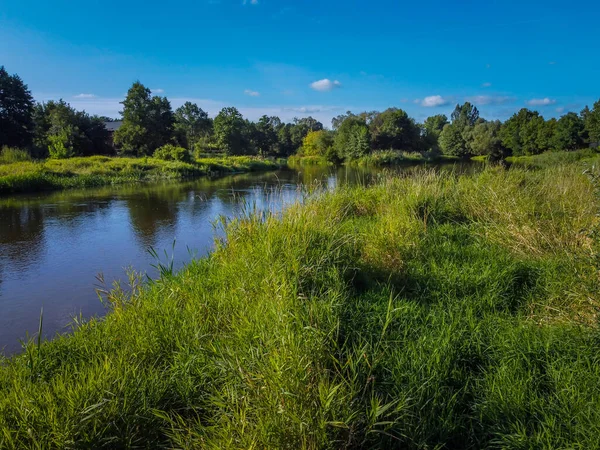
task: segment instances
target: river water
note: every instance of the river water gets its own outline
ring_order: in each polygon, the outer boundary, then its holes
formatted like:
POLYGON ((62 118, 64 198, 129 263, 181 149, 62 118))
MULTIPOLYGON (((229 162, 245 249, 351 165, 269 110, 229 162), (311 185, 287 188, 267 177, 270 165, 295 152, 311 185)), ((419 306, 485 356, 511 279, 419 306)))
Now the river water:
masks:
POLYGON ((44 336, 48 337, 66 331, 75 316, 101 315, 106 311, 94 290, 100 284, 97 278, 100 273, 108 287, 115 280, 126 280, 128 268, 157 278, 156 259, 148 250, 155 249, 164 262, 174 260, 176 269, 195 256, 202 256, 211 250, 218 231, 213 224, 220 216, 235 217, 248 208, 277 211, 300 198, 303 185, 315 183, 330 188, 345 184, 369 183, 382 174, 378 169, 313 167, 262 173, 241 174, 214 179, 203 178, 192 182, 119 186, 6 197, 0 197, 0 353, 11 354, 21 350, 21 340, 37 332, 42 308, 44 336))

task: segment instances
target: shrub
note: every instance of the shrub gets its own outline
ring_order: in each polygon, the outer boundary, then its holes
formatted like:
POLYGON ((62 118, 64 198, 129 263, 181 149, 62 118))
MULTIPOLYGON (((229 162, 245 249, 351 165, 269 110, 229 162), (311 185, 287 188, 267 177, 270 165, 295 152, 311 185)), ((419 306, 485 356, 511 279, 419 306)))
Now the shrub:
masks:
POLYGON ((153 157, 159 159, 167 161, 172 161, 191 162, 192 159, 190 153, 185 148, 176 146, 171 144, 167 144, 155 150, 153 157))
POLYGON ((0 164, 8 164, 18 162, 31 161, 32 159, 30 155, 27 151, 21 149, 9 147, 3 147, 0 153, 0 164))

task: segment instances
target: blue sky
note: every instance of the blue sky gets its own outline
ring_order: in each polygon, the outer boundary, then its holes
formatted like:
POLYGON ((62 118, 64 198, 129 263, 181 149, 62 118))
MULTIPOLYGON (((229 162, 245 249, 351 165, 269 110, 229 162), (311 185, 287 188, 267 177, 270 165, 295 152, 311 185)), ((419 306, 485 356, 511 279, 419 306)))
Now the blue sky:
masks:
POLYGON ((418 120, 434 114, 449 114, 457 102, 473 101, 486 119, 507 118, 518 109, 529 105, 547 117, 577 111, 600 98, 600 29, 597 24, 600 4, 590 1, 437 1, 403 2, 399 1, 231 0, 128 1, 0 0, 0 64, 23 78, 38 101, 62 98, 80 110, 117 117, 121 101, 131 83, 138 79, 157 93, 168 96, 175 108, 190 99, 214 116, 222 106, 235 106, 251 120, 266 114, 288 119, 312 115, 329 127, 331 117, 346 111, 381 110, 391 106, 401 107, 418 120))

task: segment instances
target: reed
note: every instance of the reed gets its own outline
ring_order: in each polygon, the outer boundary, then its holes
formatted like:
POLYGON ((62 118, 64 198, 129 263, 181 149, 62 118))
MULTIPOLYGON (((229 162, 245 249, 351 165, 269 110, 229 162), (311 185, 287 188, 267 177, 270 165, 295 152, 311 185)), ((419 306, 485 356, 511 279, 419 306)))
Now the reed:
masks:
POLYGON ((355 187, 317 194, 279 214, 252 213, 252 208, 241 218, 224 224, 226 234, 209 257, 194 261, 178 273, 169 272, 140 288, 114 290, 108 316, 75 325, 72 334, 39 344, 32 339, 22 354, 0 363, 0 448, 415 448, 598 448, 600 444, 600 339, 596 314, 598 303, 598 199, 596 170, 571 163, 537 170, 489 168, 478 174, 442 173, 424 169, 385 179, 371 187, 355 187))

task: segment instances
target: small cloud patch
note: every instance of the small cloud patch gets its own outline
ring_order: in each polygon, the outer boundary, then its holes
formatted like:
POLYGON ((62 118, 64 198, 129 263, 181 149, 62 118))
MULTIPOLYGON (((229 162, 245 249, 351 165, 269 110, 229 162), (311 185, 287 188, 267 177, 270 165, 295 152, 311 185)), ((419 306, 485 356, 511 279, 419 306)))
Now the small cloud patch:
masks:
POLYGON ((556 100, 547 97, 545 98, 537 98, 531 99, 526 102, 529 106, 545 106, 552 105, 556 103, 556 100))
POLYGON ((426 107, 437 107, 445 105, 449 102, 441 96, 439 95, 432 95, 434 96, 430 96, 426 97, 420 102, 421 106, 426 107))
POLYGON ((466 101, 478 105, 492 105, 492 104, 496 105, 506 103, 514 100, 514 98, 506 96, 479 95, 477 96, 466 97, 466 101))
POLYGON ((75 95, 74 98, 81 99, 89 99, 94 98, 97 96, 93 94, 80 93, 82 94, 75 95))
POLYGON ((492 85, 492 83, 488 82, 484 82, 482 85, 482 87, 491 87, 492 85))
POLYGON ((256 97, 260 96, 260 94, 259 92, 247 89, 244 92, 244 94, 252 97, 256 97))
POLYGON ((158 89, 151 89, 151 92, 154 94, 161 94, 165 92, 164 89, 156 88, 158 89))
POLYGON ((309 85, 313 90, 321 92, 327 92, 337 88, 341 88, 341 83, 337 80, 332 81, 328 79, 324 79, 313 82, 309 85))

